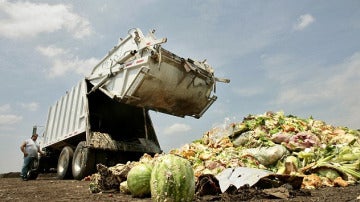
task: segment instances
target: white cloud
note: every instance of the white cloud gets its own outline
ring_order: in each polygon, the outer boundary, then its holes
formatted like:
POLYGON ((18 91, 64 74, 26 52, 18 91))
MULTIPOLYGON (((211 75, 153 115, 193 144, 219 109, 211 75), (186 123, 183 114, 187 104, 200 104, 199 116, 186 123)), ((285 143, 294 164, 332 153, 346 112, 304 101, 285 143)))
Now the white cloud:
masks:
POLYGON ((51 78, 65 75, 67 73, 74 72, 81 75, 87 75, 90 71, 99 61, 98 59, 94 58, 84 59, 80 59, 72 54, 71 51, 62 49, 54 46, 48 46, 46 47, 41 46, 37 47, 37 49, 41 54, 47 57, 51 60, 52 64, 51 68, 47 72, 49 77, 51 78))
MULTIPOLYGON (((306 64, 298 64, 295 62, 289 65, 286 61, 277 63, 275 67, 267 66, 266 72, 271 80, 282 85, 277 95, 272 104, 279 107, 304 108, 318 108, 319 106, 326 107, 328 114, 333 114, 334 118, 338 124, 345 125, 354 126, 358 125, 358 114, 360 114, 360 96, 358 92, 360 92, 360 52, 356 52, 351 56, 345 59, 342 63, 329 66, 324 66, 320 65, 314 66, 310 66, 306 64), (281 75, 285 72, 291 72, 290 69, 296 69, 295 77, 291 77, 287 80, 273 76, 276 75, 281 75)), ((296 58, 292 58, 291 61, 297 60, 296 58)))
POLYGON ((35 102, 32 102, 28 103, 21 103, 21 106, 25 109, 29 111, 37 111, 38 107, 39 109, 39 104, 35 102))
POLYGON ((10 104, 5 104, 0 106, 0 113, 3 113, 1 114, 0 115, 0 126, 3 130, 4 126, 7 127, 9 126, 7 125, 11 125, 17 123, 22 120, 22 116, 18 116, 13 114, 8 114, 11 109, 11 108, 10 104))
MULTIPOLYGON (((360 98, 357 92, 360 92, 360 52, 357 52, 350 57, 344 60, 344 62, 335 66, 326 68, 316 68, 321 69, 320 72, 314 73, 312 76, 305 79, 301 83, 297 82, 297 84, 286 87, 284 89, 280 94, 278 101, 279 104, 291 102, 291 103, 314 102, 324 102, 324 100, 340 100, 343 102, 347 103, 346 107, 353 105, 349 103, 355 104, 354 108, 359 108, 360 98)), ((297 74, 302 78, 305 74, 301 75, 297 74)), ((304 71, 308 71, 305 68, 304 71)))
POLYGON ((191 128, 189 125, 178 123, 176 123, 164 129, 164 134, 168 134, 166 135, 177 133, 183 133, 188 131, 192 129, 191 128))
POLYGON ((238 88, 238 87, 235 89, 232 90, 237 94, 241 96, 248 97, 250 97, 258 95, 262 93, 263 92, 263 88, 259 87, 244 87, 238 88))
POLYGON ((281 54, 274 55, 268 56, 270 55, 263 54, 262 56, 261 54, 261 59, 262 59, 264 64, 268 66, 278 66, 279 64, 283 64, 289 62, 291 59, 289 55, 281 54))
POLYGON ((8 104, 4 104, 6 105, 1 105, 0 108, 0 114, 2 112, 6 112, 10 110, 11 108, 12 107, 8 104))
POLYGON ((88 20, 73 12, 71 6, 62 4, 58 4, 52 5, 43 3, 21 2, 11 2, 6 0, 1 2, 0 7, 0 14, 3 13, 8 17, 0 20, 0 35, 9 38, 32 37, 36 36, 41 33, 49 33, 64 29, 72 34, 74 38, 82 38, 91 34, 92 32, 90 24, 88 20))
POLYGON ((315 20, 315 19, 312 15, 308 14, 304 14, 306 15, 301 15, 298 19, 296 24, 294 26, 294 30, 298 30, 300 31, 304 29, 314 22, 315 20))
POLYGON ((22 116, 19 116, 11 114, 0 114, 0 126, 12 125, 17 123, 21 121, 22 120, 22 116))
POLYGON ((302 69, 292 68, 295 58, 293 58, 289 55, 284 54, 270 55, 263 54, 261 57, 262 62, 268 77, 273 80, 280 82, 282 84, 286 83, 293 80, 297 77, 298 77, 299 71, 303 70, 302 69))
POLYGON ((64 49, 58 48, 54 46, 48 46, 46 47, 40 46, 36 48, 38 49, 37 50, 42 54, 45 56, 50 57, 55 57, 61 55, 63 55, 67 53, 64 49))

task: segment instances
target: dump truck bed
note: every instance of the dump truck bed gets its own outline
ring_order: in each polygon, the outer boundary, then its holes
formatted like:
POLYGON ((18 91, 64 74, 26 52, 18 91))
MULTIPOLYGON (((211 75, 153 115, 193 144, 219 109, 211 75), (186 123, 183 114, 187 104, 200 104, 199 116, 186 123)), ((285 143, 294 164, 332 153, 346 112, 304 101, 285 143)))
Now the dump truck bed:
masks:
POLYGON ((146 38, 139 29, 135 29, 112 50, 109 53, 93 70, 91 74, 87 78, 94 86, 90 93, 97 90, 100 90, 110 97, 120 102, 181 117, 190 116, 197 118, 201 117, 203 114, 216 99, 212 92, 215 86, 216 78, 214 77, 212 68, 205 62, 200 62, 190 59, 185 59, 161 47, 160 44, 165 43, 167 39, 156 39, 152 32, 146 38))
POLYGON ((74 147, 81 141, 87 141, 87 146, 98 149, 116 151, 126 151, 148 153, 159 153, 161 150, 149 115, 146 109, 118 102, 110 98, 100 91, 88 94, 89 89, 93 87, 89 82, 83 79, 55 103, 49 110, 48 118, 42 143, 42 147, 46 147, 55 150, 60 150, 65 146, 70 146, 74 147))

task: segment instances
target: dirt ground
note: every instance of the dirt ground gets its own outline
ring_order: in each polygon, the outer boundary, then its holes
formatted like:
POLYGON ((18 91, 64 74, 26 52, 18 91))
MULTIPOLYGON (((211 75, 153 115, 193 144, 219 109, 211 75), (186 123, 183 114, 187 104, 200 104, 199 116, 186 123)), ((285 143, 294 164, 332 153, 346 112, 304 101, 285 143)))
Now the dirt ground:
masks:
MULTIPOLYGON (((18 173, 9 173, 0 175, 0 201, 81 201, 132 201, 147 202, 152 200, 149 198, 141 199, 132 197, 132 196, 119 193, 102 193, 92 194, 89 190, 89 181, 63 180, 59 180, 52 174, 40 174, 37 180, 23 181, 18 177, 18 173)), ((299 190, 294 194, 293 198, 285 199, 275 199, 268 196, 264 196, 259 190, 248 190, 237 195, 209 196, 198 197, 193 201, 269 201, 267 202, 287 201, 360 201, 360 189, 360 185, 356 185, 354 186, 349 186, 344 188, 340 187, 328 187, 315 190, 299 190)))

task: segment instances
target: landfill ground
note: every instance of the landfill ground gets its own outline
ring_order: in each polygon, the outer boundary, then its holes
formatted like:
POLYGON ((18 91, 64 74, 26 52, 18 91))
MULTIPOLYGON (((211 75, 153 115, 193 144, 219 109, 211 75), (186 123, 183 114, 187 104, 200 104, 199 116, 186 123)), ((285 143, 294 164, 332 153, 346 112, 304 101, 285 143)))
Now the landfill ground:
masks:
MULTIPOLYGON (((0 175, 0 197, 1 201, 84 201, 138 201, 142 202, 151 201, 150 198, 139 199, 134 197, 116 192, 102 193, 92 194, 89 190, 89 181, 65 180, 58 180, 54 174, 40 174, 36 180, 23 181, 18 177, 19 173, 8 173, 0 175)), ((277 199, 265 194, 260 190, 254 190, 250 189, 238 192, 238 195, 226 195, 197 197, 194 201, 278 201, 356 201, 360 201, 360 185, 352 185, 354 186, 342 187, 326 187, 314 190, 298 190, 293 193, 294 194, 292 198, 284 199, 277 199)))

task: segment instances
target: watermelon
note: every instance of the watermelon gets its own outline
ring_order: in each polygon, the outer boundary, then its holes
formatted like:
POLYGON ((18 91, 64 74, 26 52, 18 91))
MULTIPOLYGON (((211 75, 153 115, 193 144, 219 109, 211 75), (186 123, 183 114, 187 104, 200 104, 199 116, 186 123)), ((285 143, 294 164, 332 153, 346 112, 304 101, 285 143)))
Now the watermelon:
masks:
POLYGON ((150 183, 151 193, 152 200, 160 202, 165 201, 183 201, 185 202, 193 200, 195 192, 195 178, 193 169, 189 161, 181 157, 172 154, 169 154, 159 157, 153 168, 151 175, 150 183))
POLYGON ((129 190, 134 197, 145 197, 150 195, 150 180, 151 176, 152 168, 149 164, 144 163, 140 163, 136 165, 129 171, 129 172, 127 176, 127 185, 129 190))

